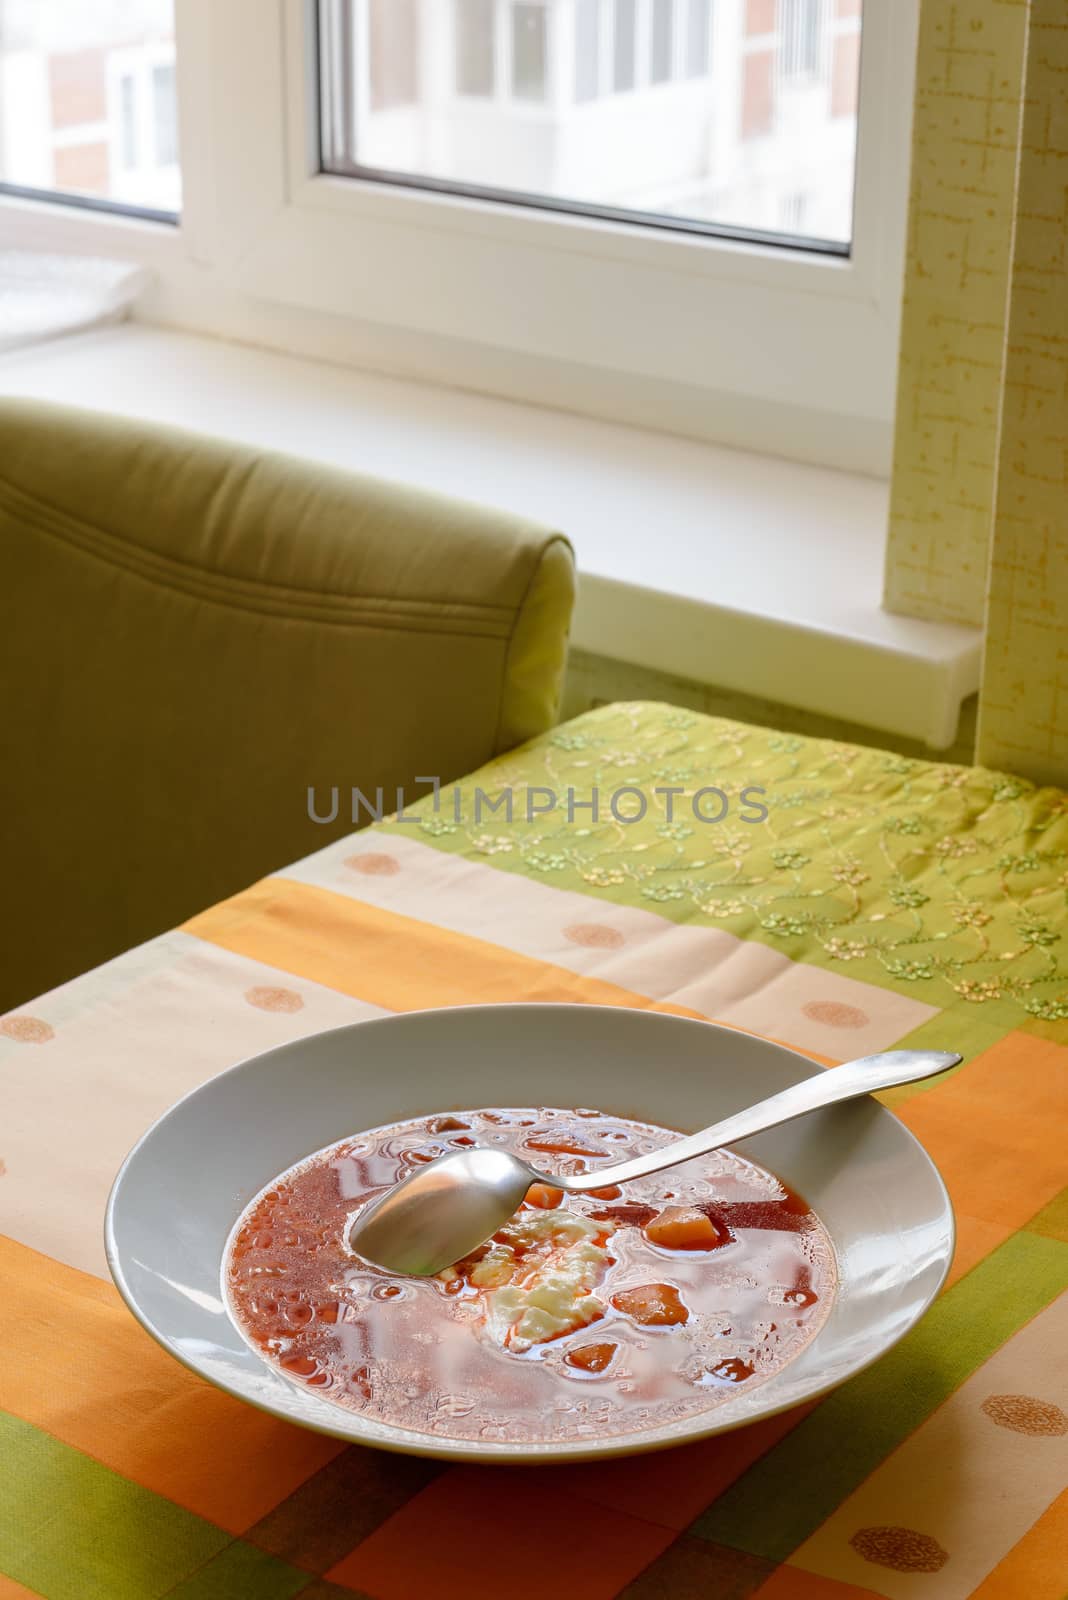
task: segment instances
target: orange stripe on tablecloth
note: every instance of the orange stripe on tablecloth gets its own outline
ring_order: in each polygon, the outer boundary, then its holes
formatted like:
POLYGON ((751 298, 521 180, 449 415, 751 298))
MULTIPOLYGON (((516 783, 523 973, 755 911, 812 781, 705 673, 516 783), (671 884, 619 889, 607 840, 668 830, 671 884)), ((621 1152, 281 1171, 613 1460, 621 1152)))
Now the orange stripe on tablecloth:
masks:
POLYGON ((156 1345, 134 1320, 111 1285, 0 1236, 0 1280, 3 1284, 4 1351, 0 1364, 0 1407, 137 1483, 237 1535, 248 1528, 345 1447, 341 1443, 276 1420, 202 1382, 156 1345))
POLYGON ((582 1506, 545 1476, 532 1483, 517 1469, 453 1468, 412 1498, 325 1575, 328 1582, 387 1600, 468 1600, 494 1591, 514 1600, 544 1600, 551 1592, 593 1600, 612 1600, 672 1543, 672 1531, 632 1515, 587 1503, 582 1506))
POLYGON ((1032 1526, 973 1592, 972 1600, 1041 1600, 1061 1600, 1068 1589, 1068 1491, 1064 1492, 1032 1526))
MULTIPOLYGON (((41 1600, 38 1592, 29 1589, 0 1573, 0 1600, 41 1600)), ((1 1552, 0 1559, 4 1559, 1 1552)))
POLYGON ((896 1114, 916 1134, 940 1168, 957 1211, 1007 1230, 1018 1230, 1064 1187, 1064 1108, 1068 1101, 1068 1048, 1015 1031, 974 1058, 950 1078, 896 1107, 896 1114))
MULTIPOLYGON (((630 990, 491 943, 293 880, 274 876, 192 918, 182 931, 222 948, 396 1012, 466 1004, 519 1002, 563 1002, 623 1006, 709 1021, 705 1014, 687 1007, 654 1000, 630 990)), ((805 1050, 804 1055, 827 1067, 836 1059, 805 1050)))
POLYGON ((183 931, 214 944, 396 1012, 462 1004, 518 1001, 575 1002, 636 1007, 692 1017, 702 1014, 683 1007, 651 1001, 624 988, 504 949, 497 945, 344 897, 330 891, 283 878, 270 878, 184 923, 183 931))

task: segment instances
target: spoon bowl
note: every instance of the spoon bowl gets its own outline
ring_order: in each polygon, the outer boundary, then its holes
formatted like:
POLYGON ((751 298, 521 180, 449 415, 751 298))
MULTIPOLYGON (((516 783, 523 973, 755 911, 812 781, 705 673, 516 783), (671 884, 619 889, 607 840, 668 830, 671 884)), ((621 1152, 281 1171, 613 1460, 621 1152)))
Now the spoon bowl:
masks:
POLYGON ((893 1051, 865 1057, 819 1073, 709 1127, 642 1156, 589 1173, 548 1176, 509 1152, 478 1147, 449 1153, 424 1166, 366 1206, 356 1215, 349 1232, 349 1246, 367 1261, 398 1274, 429 1277, 460 1260, 495 1234, 518 1209, 532 1184, 540 1182, 571 1193, 582 1193, 657 1173, 820 1108, 883 1089, 933 1076, 960 1064, 962 1058, 955 1053, 930 1051, 893 1051))
POLYGON ((363 1208, 350 1229, 349 1243, 364 1259, 405 1275, 430 1276, 464 1257, 493 1234, 516 1212, 538 1175, 526 1162, 503 1150, 476 1147, 443 1155, 363 1208))

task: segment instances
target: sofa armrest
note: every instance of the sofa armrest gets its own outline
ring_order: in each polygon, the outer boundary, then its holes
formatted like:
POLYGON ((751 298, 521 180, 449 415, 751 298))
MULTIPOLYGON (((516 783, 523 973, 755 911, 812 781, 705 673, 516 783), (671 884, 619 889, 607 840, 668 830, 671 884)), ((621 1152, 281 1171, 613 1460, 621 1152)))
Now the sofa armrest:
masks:
POLYGON ((0 764, 1 864, 10 914, 26 933, 25 975, 5 997, 17 1000, 161 930, 352 828, 349 790, 383 794, 386 811, 423 776, 449 781, 552 726, 558 713, 575 579, 567 539, 524 519, 367 477, 139 422, 31 402, 0 400, 0 666, 14 760, 0 764), (311 788, 342 795, 332 824, 313 822, 305 798, 311 788), (44 955, 35 967, 28 953, 36 941, 44 955))

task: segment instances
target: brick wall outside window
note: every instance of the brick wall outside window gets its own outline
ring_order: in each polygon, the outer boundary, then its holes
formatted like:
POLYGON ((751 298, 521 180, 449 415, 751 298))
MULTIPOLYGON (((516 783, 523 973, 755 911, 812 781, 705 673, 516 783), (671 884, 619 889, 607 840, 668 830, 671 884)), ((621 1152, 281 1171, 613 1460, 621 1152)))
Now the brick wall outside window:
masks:
POLYGON ((778 25, 778 0, 748 0, 746 12, 746 33, 750 36, 762 35, 776 32, 778 25))
POLYGON ((52 55, 49 59, 49 81, 53 129, 60 130, 82 124, 103 121, 107 115, 105 53, 99 49, 52 55))
POLYGON ((744 62, 742 106, 742 135, 747 138, 769 132, 773 124, 775 92, 775 53, 771 49, 748 54, 744 62))
POLYGON ((860 50, 860 33, 839 35, 835 40, 832 61, 831 106, 832 115, 838 117, 855 115, 857 107, 858 70, 860 50))
POLYGON ((54 182, 58 189, 82 193, 107 195, 110 185, 110 154, 106 141, 57 148, 54 152, 54 182))

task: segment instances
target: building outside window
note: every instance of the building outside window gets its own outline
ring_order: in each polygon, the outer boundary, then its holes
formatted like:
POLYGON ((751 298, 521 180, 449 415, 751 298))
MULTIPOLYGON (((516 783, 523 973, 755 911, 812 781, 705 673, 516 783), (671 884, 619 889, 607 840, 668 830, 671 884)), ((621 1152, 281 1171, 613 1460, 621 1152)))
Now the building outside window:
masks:
POLYGON ((784 74, 791 78, 814 77, 820 72, 824 56, 824 44, 828 30, 828 22, 826 0, 781 0, 782 64, 784 74))
POLYGON ((651 23, 650 79, 651 83, 664 83, 673 76, 674 20, 675 0, 653 0, 651 23))
POLYGON ((496 9, 495 0, 454 0, 456 11, 454 34, 454 50, 456 62, 456 86, 458 94, 492 98, 495 85, 496 9))
POLYGON ((613 33, 614 87, 617 92, 627 92, 635 87, 636 78, 637 30, 637 0, 615 0, 611 15, 611 22, 613 33))
POLYGON ((88 200, 175 214, 180 206, 173 0, 94 0, 93 4, 72 5, 58 0, 0 0, 0 185, 38 191, 53 191, 88 200))
POLYGON ((809 239, 826 248, 847 250, 851 239, 860 13, 855 0, 350 0, 353 100, 331 124, 350 130, 347 140, 325 152, 327 170, 472 191, 700 227, 809 239))
POLYGON ((595 100, 601 91, 602 52, 601 47, 602 17, 603 8, 600 0, 576 0, 575 21, 575 101, 582 102, 595 100))
POLYGON ((512 93, 516 100, 545 101, 547 93, 547 6, 539 0, 514 0, 511 10, 512 54, 512 93))
POLYGON ((226 0, 0 0, 0 192, 0 206, 20 237, 146 260, 176 306, 192 285, 228 320, 237 295, 346 319, 401 364, 436 366, 448 347, 473 382, 570 404, 579 367, 592 411, 647 416, 653 379, 681 429, 878 471, 887 447, 899 302, 894 281, 904 254, 907 130, 917 0, 226 0), (178 233, 39 206, 48 197, 176 221, 187 197, 178 233), (856 162, 862 4, 865 50, 862 99, 868 132, 856 162), (173 9, 183 20, 176 56, 173 9))

